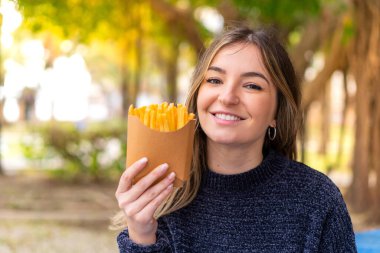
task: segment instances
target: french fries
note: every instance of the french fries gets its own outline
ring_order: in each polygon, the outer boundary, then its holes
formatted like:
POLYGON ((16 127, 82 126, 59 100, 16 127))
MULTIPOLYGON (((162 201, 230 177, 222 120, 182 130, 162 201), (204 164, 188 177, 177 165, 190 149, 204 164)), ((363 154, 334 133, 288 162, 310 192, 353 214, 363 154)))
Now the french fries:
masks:
POLYGON ((139 108, 135 108, 131 104, 127 114, 138 117, 141 122, 146 126, 152 129, 164 132, 174 131, 179 129, 186 125, 189 121, 194 119, 195 117, 194 113, 189 113, 186 106, 178 103, 176 107, 173 103, 164 102, 160 104, 154 104, 147 106, 143 106, 139 108))

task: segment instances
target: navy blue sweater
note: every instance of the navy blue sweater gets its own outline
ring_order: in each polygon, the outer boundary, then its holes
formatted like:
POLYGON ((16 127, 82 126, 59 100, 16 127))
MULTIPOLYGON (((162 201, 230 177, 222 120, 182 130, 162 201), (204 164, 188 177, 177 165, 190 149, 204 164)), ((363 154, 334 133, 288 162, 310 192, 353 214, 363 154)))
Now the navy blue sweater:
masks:
POLYGON ((127 230, 122 231, 117 239, 120 252, 240 252, 328 252, 341 253, 356 252, 355 239, 350 218, 345 203, 339 190, 330 179, 321 173, 297 162, 289 160, 278 153, 271 151, 259 166, 247 172, 234 175, 223 175, 207 170, 203 173, 202 183, 198 195, 191 204, 158 220, 157 242, 153 245, 143 246, 134 243, 129 239, 127 230))

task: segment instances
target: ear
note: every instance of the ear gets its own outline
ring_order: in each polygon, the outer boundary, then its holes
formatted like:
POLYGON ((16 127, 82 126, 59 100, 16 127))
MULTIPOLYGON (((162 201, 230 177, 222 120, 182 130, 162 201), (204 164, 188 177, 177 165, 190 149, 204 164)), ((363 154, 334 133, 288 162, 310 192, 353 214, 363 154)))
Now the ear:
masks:
POLYGON ((277 125, 276 119, 274 119, 270 122, 269 127, 271 127, 275 128, 277 125))

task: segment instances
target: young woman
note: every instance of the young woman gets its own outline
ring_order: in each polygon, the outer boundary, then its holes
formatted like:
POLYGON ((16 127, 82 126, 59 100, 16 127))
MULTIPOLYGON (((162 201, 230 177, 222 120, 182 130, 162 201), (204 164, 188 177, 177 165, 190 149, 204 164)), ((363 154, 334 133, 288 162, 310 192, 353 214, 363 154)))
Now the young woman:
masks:
POLYGON ((123 212, 122 218, 117 221, 127 227, 117 238, 120 252, 335 252, 356 252, 355 241, 351 221, 339 189, 324 175, 296 161, 296 137, 300 122, 300 88, 290 60, 286 52, 274 36, 263 30, 257 31, 242 27, 229 30, 217 38, 205 52, 195 69, 187 104, 190 110, 196 113, 199 125, 196 131, 191 178, 182 189, 173 189, 174 175, 170 175, 154 185, 155 181, 165 173, 169 165, 163 164, 132 186, 132 179, 145 166, 147 159, 143 158, 128 168, 121 177, 116 194, 119 205, 123 212))

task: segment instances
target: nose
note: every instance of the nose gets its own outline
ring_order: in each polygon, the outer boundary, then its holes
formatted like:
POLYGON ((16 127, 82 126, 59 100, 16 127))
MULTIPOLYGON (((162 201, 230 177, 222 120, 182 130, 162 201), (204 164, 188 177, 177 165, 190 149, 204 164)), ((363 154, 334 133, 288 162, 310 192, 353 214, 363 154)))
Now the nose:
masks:
POLYGON ((220 93, 218 98, 219 102, 223 104, 224 105, 237 105, 240 101, 239 97, 234 87, 228 87, 228 85, 227 85, 225 86, 224 86, 220 93))

